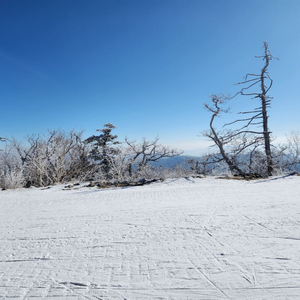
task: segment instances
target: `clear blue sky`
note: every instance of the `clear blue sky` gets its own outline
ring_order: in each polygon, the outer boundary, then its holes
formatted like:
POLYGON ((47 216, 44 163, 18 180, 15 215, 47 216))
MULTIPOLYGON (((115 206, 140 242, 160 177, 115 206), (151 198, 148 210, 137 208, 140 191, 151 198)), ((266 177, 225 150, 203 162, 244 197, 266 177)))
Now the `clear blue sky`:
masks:
MULTIPOLYGON (((1 105, 0 136, 22 139, 30 134, 44 132, 48 129, 84 129, 86 138, 109 121, 119 127, 115 132, 122 139, 127 135, 130 139, 153 138, 159 134, 161 142, 186 150, 186 154, 198 154, 198 148, 205 147, 204 139, 197 136, 207 128, 210 116, 203 108, 203 103, 209 100, 208 96, 214 93, 234 94, 238 89, 233 84, 241 80, 247 72, 259 72, 263 62, 253 57, 262 53, 262 42, 267 41, 273 54, 281 59, 272 61, 269 70, 275 84, 269 93, 274 97, 270 114, 270 128, 279 139, 290 131, 299 129, 300 91, 300 0, 253 0, 249 1, 233 0, 169 0, 134 1, 112 0, 43 0, 0 0, 0 99, 1 105)), ((248 106, 251 100, 241 99, 232 104, 232 111, 238 110, 242 103, 248 106)), ((258 107, 252 100, 250 107, 258 107)))

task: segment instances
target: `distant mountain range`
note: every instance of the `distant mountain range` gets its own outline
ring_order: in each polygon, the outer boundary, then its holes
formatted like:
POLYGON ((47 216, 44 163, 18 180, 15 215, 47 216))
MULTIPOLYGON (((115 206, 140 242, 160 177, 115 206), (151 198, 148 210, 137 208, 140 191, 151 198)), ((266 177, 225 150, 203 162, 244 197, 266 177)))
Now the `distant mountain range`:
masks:
POLYGON ((202 158, 200 157, 195 156, 191 156, 185 155, 187 156, 179 156, 168 158, 163 158, 159 160, 156 162, 152 162, 151 165, 157 167, 170 168, 174 167, 178 165, 181 165, 185 167, 188 167, 188 165, 187 161, 191 159, 196 159, 198 160, 202 158))

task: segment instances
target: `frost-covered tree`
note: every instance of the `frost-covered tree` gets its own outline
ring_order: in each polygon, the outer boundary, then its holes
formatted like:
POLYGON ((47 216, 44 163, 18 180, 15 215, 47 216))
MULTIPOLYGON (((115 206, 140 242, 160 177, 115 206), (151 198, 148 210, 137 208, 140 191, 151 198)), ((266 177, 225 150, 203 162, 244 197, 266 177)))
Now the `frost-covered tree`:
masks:
POLYGON ((0 188, 4 189, 19 188, 24 186, 25 182, 24 171, 24 167, 18 154, 12 146, 11 144, 5 146, 3 150, 0 153, 0 188))
POLYGON ((288 135, 286 135, 286 139, 287 139, 286 143, 278 145, 277 146, 272 152, 273 156, 274 165, 280 170, 286 172, 294 171, 299 173, 300 169, 300 132, 298 131, 293 131, 288 135))
POLYGON ((215 162, 215 154, 209 153, 211 154, 206 154, 202 155, 199 159, 192 158, 187 160, 187 164, 189 165, 190 169, 194 174, 199 175, 199 174, 203 175, 207 175, 212 172, 211 171, 213 167, 216 163, 215 162))
POLYGON ((251 111, 245 111, 239 113, 248 116, 245 118, 240 119, 228 124, 229 125, 234 123, 241 122, 244 124, 240 130, 240 134, 247 133, 254 134, 263 138, 267 172, 268 176, 271 176, 274 168, 273 164, 271 146, 271 133, 269 129, 268 114, 268 109, 270 106, 272 98, 268 93, 272 86, 273 81, 269 74, 268 69, 270 62, 274 57, 269 49, 268 42, 263 42, 264 54, 260 56, 256 56, 256 58, 262 58, 264 62, 263 68, 261 70, 258 74, 250 73, 247 74, 244 81, 237 83, 240 85, 245 86, 237 93, 246 96, 250 96, 254 99, 259 99, 260 105, 251 111), (261 127, 261 130, 252 129, 252 125, 261 127))
POLYGON ((183 152, 179 150, 170 148, 171 147, 164 146, 158 143, 159 139, 160 138, 156 138, 152 141, 148 141, 144 137, 140 143, 136 143, 136 141, 129 141, 126 137, 125 141, 130 149, 132 154, 129 159, 129 171, 130 177, 132 172, 132 164, 138 164, 138 170, 141 171, 147 167, 151 162, 156 162, 163 158, 169 158, 178 156, 182 154, 183 152))
POLYGON ((212 97, 212 105, 205 104, 205 108, 213 114, 210 123, 210 131, 205 132, 204 135, 212 140, 219 149, 221 157, 228 165, 232 173, 244 176, 253 172, 254 168, 252 168, 254 162, 253 158, 261 157, 261 153, 260 148, 263 148, 265 155, 263 162, 264 167, 260 168, 262 176, 271 176, 274 168, 271 149, 271 133, 269 129, 268 118, 268 111, 272 98, 268 94, 273 82, 268 72, 268 66, 273 56, 268 48, 268 44, 264 41, 264 54, 256 57, 264 59, 264 66, 258 74, 248 73, 243 81, 237 84, 243 86, 241 90, 233 97, 229 97, 214 95, 212 97), (231 100, 238 95, 250 96, 254 99, 259 99, 259 107, 248 111, 244 111, 240 112, 244 117, 235 120, 224 125, 226 129, 218 132, 215 128, 214 123, 215 118, 219 116, 223 112, 228 112, 228 109, 223 109, 222 106, 227 100, 231 100), (245 163, 240 160, 246 157, 245 154, 250 158, 251 164, 245 169, 245 163), (234 129, 228 129, 230 125, 236 126, 234 129), (237 129, 237 124, 240 124, 237 129), (246 149, 248 153, 245 153, 246 149))
POLYGON ((287 137, 288 145, 287 149, 288 151, 288 155, 291 161, 291 165, 295 171, 299 172, 300 160, 300 132, 298 131, 294 131, 288 136, 287 137))
POLYGON ((11 145, 13 150, 17 153, 24 171, 24 175, 26 179, 27 185, 44 186, 72 180, 81 176, 81 174, 87 170, 88 166, 86 158, 87 155, 86 150, 81 140, 82 133, 73 131, 66 132, 61 130, 50 130, 45 134, 41 134, 37 136, 33 135, 28 137, 26 146, 14 139, 13 140, 11 145))
POLYGON ((236 156, 246 149, 244 147, 241 151, 235 155, 233 155, 232 150, 229 146, 233 141, 236 136, 233 132, 228 130, 224 131, 218 131, 215 127, 214 122, 216 118, 220 116, 220 114, 228 112, 228 109, 223 109, 222 106, 229 98, 223 95, 220 96, 216 95, 211 96, 212 105, 205 103, 204 105, 207 110, 212 114, 210 122, 210 130, 203 132, 204 136, 212 140, 217 147, 219 151, 219 155, 216 155, 213 161, 217 163, 224 161, 226 162, 232 174, 236 175, 240 175, 244 176, 245 172, 240 168, 238 164, 236 164, 236 156))
POLYGON ((116 128, 112 123, 104 124, 104 129, 96 129, 102 134, 98 135, 94 135, 86 139, 85 142, 86 144, 90 144, 92 148, 90 152, 90 158, 99 165, 102 172, 104 173, 106 181, 110 180, 112 168, 113 164, 114 166, 114 161, 118 153, 118 149, 115 146, 121 143, 116 140, 118 136, 111 133, 112 130, 116 128))

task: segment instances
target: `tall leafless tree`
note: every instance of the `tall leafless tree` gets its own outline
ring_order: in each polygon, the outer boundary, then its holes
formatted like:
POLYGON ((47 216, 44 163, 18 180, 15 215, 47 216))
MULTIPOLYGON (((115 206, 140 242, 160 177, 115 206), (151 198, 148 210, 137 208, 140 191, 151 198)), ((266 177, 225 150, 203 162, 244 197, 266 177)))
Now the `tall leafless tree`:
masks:
POLYGON ((250 96, 254 99, 258 98, 260 101, 260 106, 251 111, 240 112, 240 114, 246 115, 250 115, 250 117, 240 119, 225 125, 230 125, 234 123, 241 122, 245 122, 243 126, 240 131, 243 132, 251 132, 257 135, 262 135, 264 142, 264 149, 266 157, 267 167, 267 174, 271 177, 273 170, 273 166, 271 146, 271 133, 269 129, 268 117, 268 109, 270 106, 272 98, 267 94, 272 87, 273 81, 269 74, 268 69, 270 61, 275 58, 272 54, 269 49, 268 43, 264 41, 263 45, 264 49, 264 54, 261 56, 256 56, 256 58, 262 58, 264 62, 264 65, 259 74, 249 73, 247 74, 244 81, 238 83, 236 84, 244 86, 234 97, 239 94, 241 95, 250 96), (253 125, 257 125, 262 126, 262 131, 255 131, 248 129, 253 125), (259 91, 254 89, 259 86, 259 91))
MULTIPOLYGON (((210 123, 210 131, 203 134, 211 139, 219 149, 221 155, 221 159, 225 161, 232 173, 242 175, 253 170, 254 159, 260 152, 261 147, 264 147, 265 159, 265 169, 264 176, 271 176, 273 172, 273 164, 271 148, 271 139, 268 121, 268 111, 272 98, 268 94, 273 82, 269 74, 268 69, 270 61, 274 58, 268 48, 268 44, 264 41, 264 55, 256 57, 264 59, 264 65, 259 74, 248 73, 243 81, 236 84, 243 86, 241 90, 231 97, 212 95, 213 106, 205 104, 205 108, 213 114, 210 123), (238 114, 247 115, 247 116, 226 124, 222 127, 230 128, 226 126, 241 124, 237 129, 232 130, 228 129, 222 132, 215 131, 214 122, 215 118, 223 112, 228 112, 228 110, 223 109, 222 106, 227 100, 231 100, 238 95, 251 96, 252 98, 260 100, 260 106, 250 111, 243 111, 238 114), (248 163, 248 168, 244 168, 239 167, 239 159, 246 149, 248 152, 247 154, 250 158, 250 163, 248 163), (225 149, 229 144, 231 148, 230 155, 225 149)), ((262 164, 261 155, 259 155, 262 164)))

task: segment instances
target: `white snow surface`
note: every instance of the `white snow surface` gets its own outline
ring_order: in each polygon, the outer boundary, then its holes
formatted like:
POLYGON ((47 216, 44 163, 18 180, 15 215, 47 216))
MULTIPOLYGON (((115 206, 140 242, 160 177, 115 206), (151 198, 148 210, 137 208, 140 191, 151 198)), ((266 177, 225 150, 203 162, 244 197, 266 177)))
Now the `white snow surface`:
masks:
POLYGON ((0 191, 0 299, 51 299, 55 300, 146 299, 190 300, 211 299, 300 299, 300 176, 290 176, 251 181, 223 180, 214 178, 196 179, 176 179, 140 187, 103 189, 85 188, 74 190, 63 190, 63 186, 56 186, 49 189, 25 189, 0 191))

